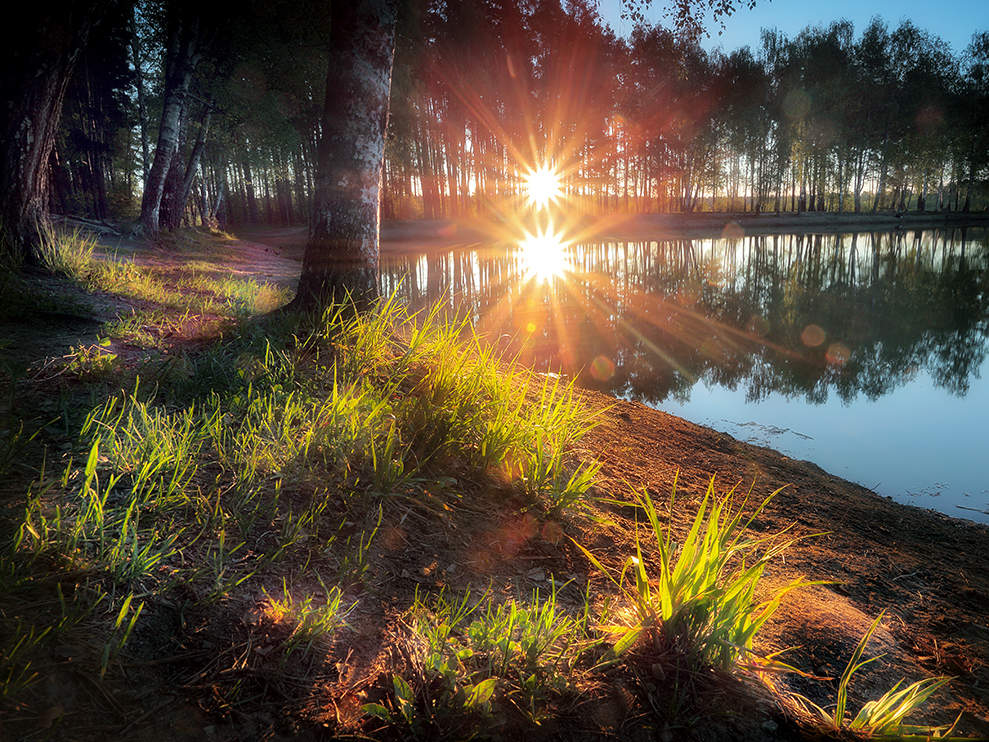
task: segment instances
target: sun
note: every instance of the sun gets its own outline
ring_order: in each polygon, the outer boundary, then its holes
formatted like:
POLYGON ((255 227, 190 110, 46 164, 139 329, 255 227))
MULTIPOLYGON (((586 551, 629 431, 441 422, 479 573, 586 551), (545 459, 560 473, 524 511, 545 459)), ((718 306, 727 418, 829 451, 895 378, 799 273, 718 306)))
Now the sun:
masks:
POLYGON ((551 279, 562 275, 571 269, 568 259, 566 249, 567 243, 555 232, 551 223, 546 229, 533 234, 527 234, 519 243, 520 254, 526 279, 545 283, 551 279))
POLYGON ((542 165, 538 168, 529 172, 524 175, 526 194, 529 203, 538 208, 545 208, 551 203, 561 197, 562 193, 560 178, 559 174, 546 165, 542 165))

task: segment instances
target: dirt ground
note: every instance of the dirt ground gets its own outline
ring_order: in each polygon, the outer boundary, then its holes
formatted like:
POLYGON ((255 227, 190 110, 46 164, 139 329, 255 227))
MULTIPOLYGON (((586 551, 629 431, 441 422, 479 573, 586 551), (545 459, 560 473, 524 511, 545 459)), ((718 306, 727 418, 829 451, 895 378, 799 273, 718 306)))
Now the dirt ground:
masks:
MULTIPOLYGON (((784 486, 753 526, 769 534, 790 526, 795 536, 810 536, 793 547, 772 576, 771 584, 801 576, 830 583, 795 593, 761 636, 766 651, 788 650, 783 659, 804 671, 832 678, 839 676, 859 639, 881 610, 887 613, 872 648, 886 652, 880 668, 856 678, 854 693, 866 697, 879 695, 904 676, 910 682, 932 675, 954 676, 950 692, 935 697, 928 705, 928 720, 942 722, 964 711, 961 730, 989 737, 989 527, 896 502, 830 474, 810 462, 791 459, 774 450, 752 445, 641 404, 585 391, 586 402, 601 411, 600 424, 585 438, 583 455, 603 462, 601 490, 616 498, 626 498, 632 489, 647 488, 657 501, 667 498, 676 474, 685 512, 703 493, 711 476, 716 476, 718 492, 737 484, 758 499, 784 486)), ((241 233, 252 260, 260 260, 273 280, 292 280, 292 265, 300 261, 304 233, 297 229, 241 233)), ((386 224, 382 233, 382 252, 471 243, 473 236, 448 223, 386 224)), ((616 518, 613 534, 598 533, 601 550, 626 554, 633 537, 627 518, 616 518)), ((832 696, 836 680, 790 679, 796 691, 824 691, 832 696)))
MULTIPOLYGON (((816 467, 636 403, 592 392, 581 393, 589 408, 597 412, 598 425, 582 441, 578 456, 603 463, 593 517, 563 525, 607 565, 618 566, 634 549, 636 510, 619 504, 645 488, 657 503, 666 503, 676 477, 678 494, 673 513, 686 513, 699 501, 713 475, 719 494, 737 484, 758 500, 783 487, 751 527, 759 533, 775 533, 787 528, 800 540, 770 569, 769 586, 800 576, 828 583, 795 592, 760 636, 758 648, 767 652, 788 649, 781 659, 815 677, 786 676, 779 684, 814 698, 833 698, 837 679, 870 622, 883 610, 887 614, 871 649, 886 654, 853 682, 853 701, 877 696, 903 677, 910 682, 934 675, 954 676, 949 690, 935 695, 921 721, 945 723, 964 711, 958 732, 989 737, 989 527, 890 501, 816 467)), ((414 589, 441 575, 453 587, 480 578, 538 584, 544 573, 586 573, 590 565, 563 539, 548 539, 530 522, 507 520, 476 530, 450 528, 430 543, 386 531, 381 540, 387 551, 380 589, 394 592, 391 608, 359 619, 368 635, 347 658, 354 670, 317 694, 302 715, 319 723, 321 713, 340 717, 342 707, 373 686, 394 646, 388 646, 389 622, 414 589), (479 553, 497 554, 499 564, 479 563, 479 553), (485 549, 484 538, 498 539, 497 548, 485 549)), ((298 275, 305 230, 288 228, 280 230, 246 231, 224 245, 222 270, 292 286, 298 275)), ((247 726, 224 733, 200 707, 179 703, 127 727, 133 739, 151 739, 161 725, 187 731, 170 739, 214 738, 237 739, 247 726)), ((46 333, 31 331, 31 352, 56 355, 69 344, 88 341, 115 306, 98 302, 87 321, 69 317, 46 333)), ((391 226, 383 234, 383 250, 401 250, 428 242, 447 226, 391 226)), ((138 261, 165 269, 183 256, 122 243, 138 261)), ((449 232, 439 237, 449 245, 470 237, 449 232)), ((592 570, 578 578, 606 582, 592 570)), ((0 327, 5 338, 15 327, 0 327)))

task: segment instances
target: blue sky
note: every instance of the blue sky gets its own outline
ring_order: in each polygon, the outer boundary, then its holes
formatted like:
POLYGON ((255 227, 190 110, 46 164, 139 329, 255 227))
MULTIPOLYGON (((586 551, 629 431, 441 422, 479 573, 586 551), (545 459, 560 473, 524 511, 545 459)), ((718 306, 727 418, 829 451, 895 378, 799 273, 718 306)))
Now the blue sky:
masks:
MULTIPOLYGON (((792 37, 808 25, 825 25, 841 17, 853 22, 857 35, 873 16, 880 15, 891 26, 898 25, 901 20, 910 19, 917 26, 940 36, 949 43, 954 54, 960 54, 968 44, 974 31, 989 30, 989 0, 898 0, 894 1, 858 0, 826 0, 820 3, 809 0, 758 0, 754 10, 741 9, 727 20, 724 32, 718 37, 716 27, 709 24, 710 38, 703 40, 702 45, 709 50, 721 45, 728 51, 747 45, 758 48, 761 27, 777 28, 792 37)), ((621 0, 599 0, 600 14, 619 35, 627 35, 632 25, 620 19, 621 0)), ((666 3, 662 0, 654 0, 646 15, 653 22, 661 21, 666 3)))

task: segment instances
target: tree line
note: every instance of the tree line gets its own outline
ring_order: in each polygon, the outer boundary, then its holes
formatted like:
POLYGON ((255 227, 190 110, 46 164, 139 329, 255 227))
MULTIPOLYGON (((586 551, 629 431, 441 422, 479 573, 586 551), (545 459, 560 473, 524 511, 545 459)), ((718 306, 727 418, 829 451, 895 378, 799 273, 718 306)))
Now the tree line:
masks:
MULTIPOLYGON (((764 30, 760 48, 706 52, 696 40, 660 27, 637 26, 627 40, 614 35, 589 2, 454 2, 433 0, 401 14, 390 102, 381 208, 386 218, 441 218, 485 211, 521 197, 525 170, 547 163, 560 170, 573 207, 594 212, 969 210, 986 206, 989 155, 989 34, 976 32, 968 49, 955 56, 940 39, 906 22, 891 30, 877 18, 858 34, 846 20, 805 30, 793 38, 764 30)), ((88 42, 66 92, 65 112, 51 157, 51 205, 58 212, 138 217, 151 232, 187 223, 305 223, 314 186, 325 86, 327 12, 314 3, 260 4, 241 15, 241 24, 170 4, 116 5, 88 42)))
POLYGON ((415 309, 427 308, 440 297, 479 319, 474 328, 502 344, 509 354, 531 367, 580 376, 582 384, 656 405, 671 397, 685 402, 698 378, 731 389, 745 388, 748 401, 760 401, 775 392, 823 405, 833 391, 846 404, 860 395, 876 400, 926 370, 934 384, 962 397, 985 360, 989 327, 983 319, 989 309, 989 256, 977 231, 974 238, 963 229, 826 234, 784 234, 710 240, 610 241, 581 244, 571 253, 573 267, 586 279, 570 283, 547 303, 545 287, 522 280, 525 268, 513 252, 478 249, 388 256, 382 270, 383 291, 394 291, 415 309), (821 337, 806 336, 807 327, 817 327, 821 337))
POLYGON ((618 211, 968 209, 985 207, 989 143, 989 33, 977 32, 965 52, 953 56, 940 40, 906 22, 892 30, 876 19, 858 37, 846 21, 806 30, 793 39, 767 31, 758 50, 707 53, 697 42, 696 12, 708 8, 730 12, 740 0, 692 0, 676 5, 670 28, 639 25, 628 39, 618 38, 601 20, 592 0, 356 0, 352 4, 297 0, 195 2, 191 0, 57 0, 31 5, 24 24, 7 26, 0 90, 7 105, 0 113, 0 256, 32 262, 50 211, 134 221, 148 238, 184 224, 310 223, 301 293, 325 289, 343 274, 372 292, 377 271, 377 216, 438 218, 466 214, 504 214, 519 203, 525 171, 547 164, 560 172, 571 209, 595 213, 618 211))
POLYGON ((697 40, 661 27, 637 26, 627 40, 615 36, 586 3, 539 2, 522 6, 500 3, 448 3, 433 5, 420 19, 425 30, 398 46, 383 208, 390 217, 446 216, 484 208, 488 199, 520 193, 523 170, 545 161, 564 173, 566 193, 579 205, 596 212, 789 211, 963 210, 986 207, 989 155, 989 34, 977 32, 967 48, 955 56, 943 41, 906 21, 891 29, 878 17, 858 34, 847 20, 807 29, 792 38, 767 29, 757 49, 705 52, 697 40))

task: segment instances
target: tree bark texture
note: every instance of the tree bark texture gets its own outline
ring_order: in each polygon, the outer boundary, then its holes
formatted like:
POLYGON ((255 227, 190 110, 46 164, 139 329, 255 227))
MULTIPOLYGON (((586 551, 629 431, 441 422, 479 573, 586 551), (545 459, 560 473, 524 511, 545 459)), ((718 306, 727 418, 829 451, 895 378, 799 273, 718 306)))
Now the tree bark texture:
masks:
POLYGON ((14 265, 40 263, 40 240, 49 223, 49 164, 61 115, 64 97, 73 69, 93 26, 112 3, 108 2, 56 2, 30 3, 21 8, 22 15, 17 23, 8 23, 0 36, 4 57, 0 70, 0 223, 0 261, 14 265))
POLYGON ((318 307, 349 294, 358 306, 366 305, 376 297, 379 268, 380 193, 394 49, 397 8, 396 0, 361 0, 351 3, 333 3, 331 42, 321 137, 317 155, 317 171, 310 229, 295 306, 318 307))
MULTIPOLYGON (((135 70, 135 85, 137 97, 139 121, 140 138, 142 157, 142 171, 144 183, 148 183, 151 163, 148 135, 148 121, 145 98, 144 81, 141 59, 141 53, 140 40, 137 33, 137 24, 136 17, 132 14, 132 33, 130 50, 132 55, 132 60, 135 70)), ((135 7, 133 14, 137 12, 135 7)))
POLYGON ((155 153, 146 183, 142 201, 141 222, 146 234, 152 237, 158 234, 160 227, 160 208, 166 180, 174 156, 178 149, 181 124, 192 75, 198 60, 199 19, 194 16, 180 17, 177 13, 172 17, 166 53, 165 87, 161 120, 155 153))

